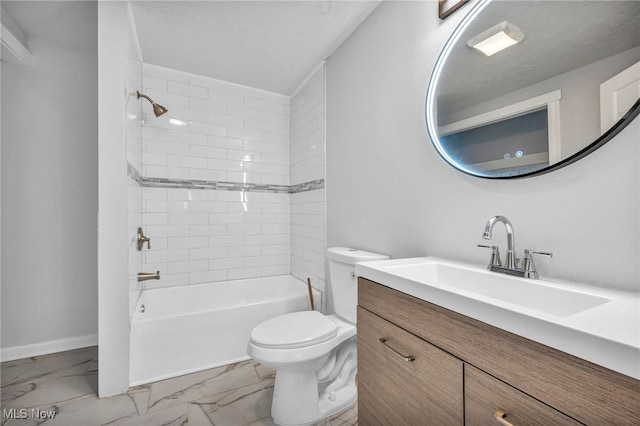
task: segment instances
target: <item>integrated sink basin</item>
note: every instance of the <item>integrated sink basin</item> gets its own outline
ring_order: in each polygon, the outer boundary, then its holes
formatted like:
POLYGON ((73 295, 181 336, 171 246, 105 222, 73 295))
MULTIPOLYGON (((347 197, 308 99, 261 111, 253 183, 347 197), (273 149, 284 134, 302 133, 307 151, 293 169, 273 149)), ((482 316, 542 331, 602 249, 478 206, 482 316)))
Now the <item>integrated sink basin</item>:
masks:
POLYGON ((490 271, 483 267, 430 257, 384 260, 356 264, 356 275, 488 324, 562 351, 640 380, 640 294, 579 283, 523 278, 490 271))
POLYGON ((390 273, 415 281, 429 283, 440 286, 471 293, 475 295, 494 299, 558 316, 568 316, 610 301, 609 298, 554 286, 544 281, 527 279, 503 275, 476 268, 450 263, 435 259, 431 259, 414 263, 386 266, 390 273))

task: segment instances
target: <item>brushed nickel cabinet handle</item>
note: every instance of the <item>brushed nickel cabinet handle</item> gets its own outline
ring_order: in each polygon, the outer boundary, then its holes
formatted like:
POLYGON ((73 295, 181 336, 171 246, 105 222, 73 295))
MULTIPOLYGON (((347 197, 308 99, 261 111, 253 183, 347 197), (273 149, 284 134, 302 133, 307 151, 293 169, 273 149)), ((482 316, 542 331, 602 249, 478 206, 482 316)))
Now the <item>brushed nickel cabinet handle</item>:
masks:
POLYGON ((378 339, 380 343, 381 343, 386 347, 396 354, 403 358, 406 361, 411 362, 415 360, 415 357, 412 355, 407 355, 403 354, 393 347, 387 343, 387 339, 383 337, 382 337, 378 339))
POLYGON ((507 413, 502 410, 499 409, 494 412, 494 417, 502 424, 506 426, 514 426, 512 423, 504 419, 507 417, 507 413))

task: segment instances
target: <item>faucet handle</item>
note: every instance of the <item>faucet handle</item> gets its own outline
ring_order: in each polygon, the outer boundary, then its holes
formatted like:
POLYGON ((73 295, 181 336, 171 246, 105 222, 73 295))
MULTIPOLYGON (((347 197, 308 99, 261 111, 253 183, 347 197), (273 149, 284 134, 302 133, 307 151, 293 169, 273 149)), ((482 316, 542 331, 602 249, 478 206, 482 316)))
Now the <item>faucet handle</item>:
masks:
POLYGON ((537 271, 533 262, 533 255, 548 257, 550 258, 553 257, 553 253, 549 252, 540 252, 534 251, 530 249, 525 249, 524 254, 524 258, 522 268, 524 271, 526 278, 531 278, 536 279, 540 277, 537 271))
POLYGON ((489 269, 493 266, 502 266, 501 260, 500 258, 499 247, 496 245, 491 245, 493 246, 478 244, 477 247, 481 248, 492 249, 490 261, 488 268, 489 269))
POLYGON ((147 243, 147 248, 149 249, 151 248, 150 243, 150 238, 149 238, 145 236, 141 227, 140 226, 137 230, 137 247, 138 251, 142 251, 143 248, 145 243, 147 243))

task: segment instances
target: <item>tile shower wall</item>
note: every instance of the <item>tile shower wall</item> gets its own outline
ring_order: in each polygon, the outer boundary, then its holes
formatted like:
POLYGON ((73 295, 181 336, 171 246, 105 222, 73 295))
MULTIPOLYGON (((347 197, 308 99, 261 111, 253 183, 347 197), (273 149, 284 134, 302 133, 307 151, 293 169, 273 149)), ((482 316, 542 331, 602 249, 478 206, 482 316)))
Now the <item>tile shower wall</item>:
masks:
POLYGON ((291 270, 293 275, 302 280, 310 276, 313 286, 325 292, 325 192, 324 188, 325 166, 325 69, 323 64, 293 96, 291 104, 291 184, 294 186, 309 182, 315 182, 318 189, 291 193, 291 220, 292 224, 291 247, 291 270))
POLYGON ((143 222, 146 234, 151 238, 152 250, 144 252, 143 267, 147 272, 160 271, 161 280, 145 282, 146 288, 192 284, 290 273, 291 239, 289 178, 289 97, 173 70, 145 64, 143 68, 143 87, 146 94, 169 109, 168 113, 158 118, 145 113, 142 130, 143 222))

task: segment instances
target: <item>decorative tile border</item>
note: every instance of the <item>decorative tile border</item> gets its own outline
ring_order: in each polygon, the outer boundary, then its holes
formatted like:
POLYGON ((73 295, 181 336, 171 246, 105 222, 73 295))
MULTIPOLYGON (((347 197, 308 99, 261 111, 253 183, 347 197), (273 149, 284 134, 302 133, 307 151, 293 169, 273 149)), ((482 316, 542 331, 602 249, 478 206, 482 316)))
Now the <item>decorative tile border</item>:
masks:
POLYGON ((128 162, 128 175, 142 187, 167 188, 202 189, 232 191, 262 192, 277 193, 297 193, 320 189, 324 189, 324 179, 321 179, 294 185, 281 185, 259 184, 236 182, 226 182, 194 180, 145 177, 141 176, 137 169, 128 162))

